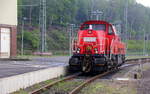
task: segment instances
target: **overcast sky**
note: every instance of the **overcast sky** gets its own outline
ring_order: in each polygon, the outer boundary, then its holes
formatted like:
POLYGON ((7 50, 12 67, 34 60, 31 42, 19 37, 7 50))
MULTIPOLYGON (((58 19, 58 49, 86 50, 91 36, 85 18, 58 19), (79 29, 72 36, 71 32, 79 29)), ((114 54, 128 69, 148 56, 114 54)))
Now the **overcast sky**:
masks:
POLYGON ((146 6, 150 7, 150 0, 136 0, 137 2, 143 4, 145 6, 146 6))

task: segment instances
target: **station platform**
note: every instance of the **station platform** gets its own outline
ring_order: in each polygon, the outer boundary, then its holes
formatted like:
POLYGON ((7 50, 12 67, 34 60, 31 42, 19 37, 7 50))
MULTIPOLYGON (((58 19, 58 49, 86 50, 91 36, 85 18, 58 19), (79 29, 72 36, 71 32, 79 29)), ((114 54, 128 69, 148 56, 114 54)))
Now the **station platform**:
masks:
POLYGON ((61 57, 56 56, 58 57, 51 57, 47 58, 43 57, 34 58, 30 60, 25 61, 24 59, 23 61, 17 60, 11 60, 13 61, 7 60, 0 60, 0 94, 9 94, 18 90, 26 88, 33 85, 41 82, 44 81, 58 77, 60 77, 62 75, 66 75, 68 73, 68 69, 67 64, 68 66, 69 57, 65 56, 59 56, 61 57))
POLYGON ((30 72, 39 70, 48 68, 53 67, 63 66, 67 66, 68 64, 69 57, 65 56, 58 56, 56 57, 36 57, 30 60, 24 61, 26 60, 20 61, 22 60, 17 61, 19 60, 14 61, 16 60, 9 61, 11 60, 0 60, 0 78, 2 78, 12 76, 21 74, 30 72))

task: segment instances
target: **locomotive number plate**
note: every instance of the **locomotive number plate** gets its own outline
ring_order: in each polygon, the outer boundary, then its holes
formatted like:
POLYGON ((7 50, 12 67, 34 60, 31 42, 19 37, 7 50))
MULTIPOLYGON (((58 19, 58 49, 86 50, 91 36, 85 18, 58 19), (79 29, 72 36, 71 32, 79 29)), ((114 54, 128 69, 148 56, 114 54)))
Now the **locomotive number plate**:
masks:
POLYGON ((96 37, 84 37, 84 42, 96 42, 96 37))

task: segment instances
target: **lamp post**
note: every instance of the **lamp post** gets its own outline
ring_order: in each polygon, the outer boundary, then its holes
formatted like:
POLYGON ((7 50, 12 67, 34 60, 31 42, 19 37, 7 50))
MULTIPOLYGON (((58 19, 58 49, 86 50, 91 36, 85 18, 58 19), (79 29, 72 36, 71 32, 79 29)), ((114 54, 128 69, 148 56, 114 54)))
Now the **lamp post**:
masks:
POLYGON ((72 56, 72 46, 73 34, 74 29, 75 25, 76 24, 69 24, 69 55, 72 56))
POLYGON ((127 45, 126 50, 128 49, 128 2, 129 4, 128 0, 127 0, 125 6, 125 38, 126 36, 125 41, 127 45))
POLYGON ((146 56, 146 38, 147 40, 146 36, 145 31, 143 28, 144 34, 144 40, 143 51, 143 55, 146 56))
POLYGON ((21 38, 21 54, 23 57, 24 53, 24 24, 26 19, 27 21, 27 18, 25 17, 23 17, 22 22, 22 28, 21 32, 22 30, 21 35, 22 35, 21 38))

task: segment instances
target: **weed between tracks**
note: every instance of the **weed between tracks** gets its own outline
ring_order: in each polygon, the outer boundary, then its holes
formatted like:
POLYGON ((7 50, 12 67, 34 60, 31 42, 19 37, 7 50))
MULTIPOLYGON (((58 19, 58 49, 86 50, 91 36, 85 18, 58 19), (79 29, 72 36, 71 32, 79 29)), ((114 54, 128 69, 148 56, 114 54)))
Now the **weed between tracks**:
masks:
MULTIPOLYGON (((111 81, 110 79, 106 80, 104 79, 100 79, 102 80, 99 80, 89 85, 81 90, 80 94, 136 94, 137 92, 137 90, 134 82, 130 82, 126 81, 128 82, 120 81, 111 81)), ((79 80, 80 81, 73 80, 71 81, 63 82, 58 84, 53 87, 48 91, 42 94, 68 94, 68 92, 72 90, 75 87, 81 84, 83 82, 79 80)), ((15 93, 12 94, 28 94, 28 91, 30 91, 36 88, 38 88, 53 81, 54 81, 54 79, 52 80, 48 80, 44 82, 40 83, 42 84, 37 84, 31 87, 24 90, 21 90, 15 93)), ((131 70, 130 68, 128 69, 132 71, 131 72, 127 72, 128 68, 127 70, 122 70, 118 72, 119 75, 123 75, 121 77, 133 78, 133 76, 134 72, 135 74, 134 69, 138 69, 138 66, 136 66, 131 70)), ((148 64, 143 64, 142 68, 142 72, 143 71, 150 69, 150 65, 148 64)), ((64 78, 62 77, 58 78, 60 79, 64 78)), ((114 75, 113 77, 115 77, 114 75)))
POLYGON ((76 81, 72 80, 74 81, 68 81, 59 83, 51 88, 47 91, 44 93, 42 94, 68 94, 68 92, 72 90, 76 87, 82 83, 82 81, 76 81))
MULTIPOLYGON (((103 79, 99 80, 95 82, 94 82, 83 89, 81 90, 80 94, 138 94, 136 93, 140 94, 142 93, 137 93, 140 91, 137 91, 137 83, 136 79, 134 83, 134 80, 132 83, 132 80, 130 81, 131 80, 127 81, 120 81, 108 79, 106 80, 107 79, 103 79)), ((119 78, 120 76, 123 77, 133 79, 134 77, 133 78, 134 73, 137 73, 138 75, 138 79, 140 79, 142 75, 141 75, 139 71, 138 73, 139 67, 139 66, 135 66, 133 67, 125 69, 127 70, 122 70, 117 73, 116 75, 120 75, 119 78), (129 72, 126 71, 128 70, 129 72)), ((149 69, 150 69, 150 64, 146 63, 148 64, 143 64, 142 66, 142 70, 141 72, 145 71, 149 69)), ((113 79, 116 76, 112 76, 113 79)))
POLYGON ((150 64, 148 63, 143 64, 142 66, 138 65, 134 67, 131 69, 130 70, 128 73, 127 72, 125 76, 129 78, 134 78, 134 74, 137 74, 137 79, 141 79, 143 74, 143 71, 146 71, 150 69, 150 64))
POLYGON ((145 58, 150 58, 150 56, 129 56, 125 57, 128 59, 132 59, 145 58))
POLYGON ((20 90, 13 93, 11 94, 27 94, 32 91, 36 89, 38 89, 44 86, 49 84, 55 80, 61 79, 65 78, 62 76, 56 79, 53 79, 42 82, 38 84, 36 84, 32 86, 25 89, 20 89, 20 90))
POLYGON ((131 87, 134 87, 133 84, 126 83, 122 82, 119 82, 119 83, 115 81, 105 80, 102 81, 98 81, 97 83, 97 81, 93 83, 90 85, 89 85, 83 89, 81 90, 80 94, 136 94, 136 89, 131 87))

